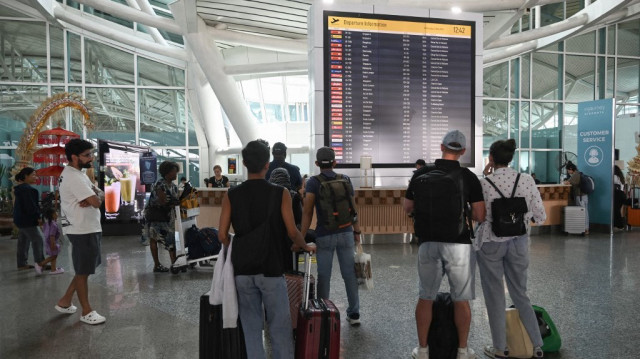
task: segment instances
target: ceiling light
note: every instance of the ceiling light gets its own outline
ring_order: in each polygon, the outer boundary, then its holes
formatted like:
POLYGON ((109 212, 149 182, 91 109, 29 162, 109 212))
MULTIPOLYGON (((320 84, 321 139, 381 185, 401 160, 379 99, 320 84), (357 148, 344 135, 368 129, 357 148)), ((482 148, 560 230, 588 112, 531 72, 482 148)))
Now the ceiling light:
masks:
POLYGON ((462 11, 460 7, 456 6, 452 7, 451 10, 452 12, 458 14, 456 13, 461 13, 462 11))

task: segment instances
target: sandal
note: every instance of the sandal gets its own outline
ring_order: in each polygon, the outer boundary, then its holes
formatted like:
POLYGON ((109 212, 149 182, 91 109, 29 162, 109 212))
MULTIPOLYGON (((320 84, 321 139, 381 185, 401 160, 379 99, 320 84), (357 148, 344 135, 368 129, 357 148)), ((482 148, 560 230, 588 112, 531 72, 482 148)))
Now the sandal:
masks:
POLYGON ((153 268, 153 272, 168 272, 169 270, 169 268, 165 267, 161 264, 158 265, 153 268))
POLYGON ((77 311, 77 307, 72 304, 70 306, 66 307, 64 307, 57 305, 56 304, 54 308, 59 312, 65 314, 72 314, 76 312, 77 311))
POLYGON ((80 321, 85 323, 87 324, 94 325, 104 323, 107 319, 103 316, 99 315, 96 311, 92 311, 86 315, 80 317, 80 321))

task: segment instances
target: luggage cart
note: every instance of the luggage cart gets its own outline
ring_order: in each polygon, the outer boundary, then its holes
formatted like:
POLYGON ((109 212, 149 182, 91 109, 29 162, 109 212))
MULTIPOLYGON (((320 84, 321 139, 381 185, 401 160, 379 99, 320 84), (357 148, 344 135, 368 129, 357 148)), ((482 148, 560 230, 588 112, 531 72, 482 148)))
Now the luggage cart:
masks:
MULTIPOLYGON (((178 232, 176 236, 176 250, 178 254, 175 262, 171 265, 170 270, 172 274, 177 274, 181 271, 186 272, 189 267, 194 268, 198 262, 209 260, 217 260, 219 254, 193 259, 188 259, 188 251, 186 247, 186 236, 185 234, 187 229, 191 228, 192 225, 196 225, 196 217, 200 214, 200 210, 198 207, 189 209, 186 209, 186 218, 182 218, 181 207, 179 206, 175 206, 176 222, 176 231, 178 232)), ((209 268, 213 269, 213 266, 208 267, 209 268)))

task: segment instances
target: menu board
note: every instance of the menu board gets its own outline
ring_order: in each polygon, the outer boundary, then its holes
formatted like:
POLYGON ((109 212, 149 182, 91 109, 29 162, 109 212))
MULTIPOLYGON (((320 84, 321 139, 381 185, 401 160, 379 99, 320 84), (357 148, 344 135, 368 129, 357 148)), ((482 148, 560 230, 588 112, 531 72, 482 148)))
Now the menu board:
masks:
POLYGON ((467 151, 460 161, 465 165, 473 165, 474 156, 475 100, 475 22, 455 20, 325 11, 323 15, 324 23, 324 86, 325 145, 335 149, 337 162, 343 167, 357 167, 362 155, 373 156, 373 167, 399 167, 413 165, 419 157, 429 162, 441 157, 441 144, 443 136, 449 131, 455 129, 465 133, 467 140, 467 151))

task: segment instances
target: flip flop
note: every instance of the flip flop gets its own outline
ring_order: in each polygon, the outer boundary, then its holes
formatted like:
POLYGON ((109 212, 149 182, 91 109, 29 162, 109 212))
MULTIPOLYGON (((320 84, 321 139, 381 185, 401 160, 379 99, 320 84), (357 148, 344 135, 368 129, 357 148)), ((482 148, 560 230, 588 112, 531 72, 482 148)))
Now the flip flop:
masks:
POLYGON ((85 323, 87 324, 94 325, 104 323, 107 319, 103 316, 99 315, 96 311, 92 311, 86 315, 80 317, 80 321, 85 323))
POLYGON ((54 308, 59 312, 65 314, 72 314, 76 312, 77 311, 77 307, 72 304, 68 307, 62 307, 56 304, 54 308))

